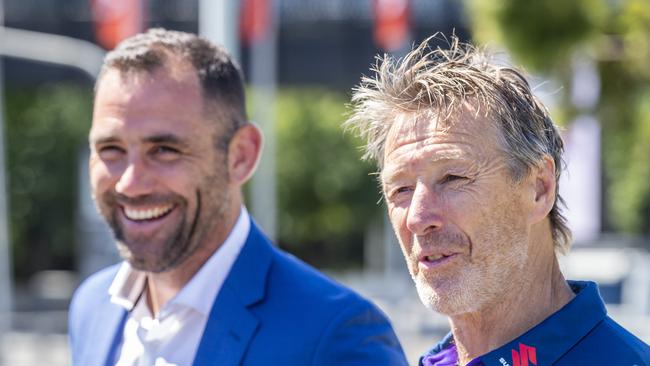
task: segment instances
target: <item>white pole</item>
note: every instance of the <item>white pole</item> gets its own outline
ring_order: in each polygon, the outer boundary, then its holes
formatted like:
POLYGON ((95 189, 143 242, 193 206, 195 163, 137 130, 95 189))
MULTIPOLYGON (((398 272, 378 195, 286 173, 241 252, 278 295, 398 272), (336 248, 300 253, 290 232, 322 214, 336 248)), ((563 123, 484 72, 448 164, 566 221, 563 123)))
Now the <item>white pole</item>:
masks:
MULTIPOLYGON (((11 326, 11 313, 13 305, 12 273, 11 266, 11 252, 9 243, 8 206, 8 193, 6 185, 5 147, 4 132, 4 70, 2 57, 0 54, 0 335, 9 330, 11 326)), ((4 22, 4 7, 3 0, 0 0, 0 32, 2 31, 4 22)))
POLYGON ((238 33, 238 18, 239 2, 235 0, 199 0, 199 34, 203 37, 219 45, 222 45, 230 54, 233 59, 240 63, 238 33))
POLYGON ((250 58, 250 78, 252 89, 253 112, 252 119, 259 124, 264 134, 264 148, 258 169, 251 182, 251 196, 252 214, 258 221, 268 236, 273 240, 277 240, 277 206, 276 171, 275 106, 277 48, 277 12, 279 8, 276 1, 268 0, 269 5, 269 29, 264 39, 254 41, 251 47, 250 58))
POLYGON ((94 81, 103 63, 105 51, 98 46, 88 41, 81 40, 70 37, 33 31, 2 27, 0 23, 0 55, 35 61, 67 66, 83 71, 94 81))
MULTIPOLYGON (((275 169, 275 141, 274 108, 276 81, 275 73, 276 65, 276 14, 277 8, 273 1, 269 0, 270 26, 265 39, 256 41, 251 47, 250 58, 250 78, 252 107, 252 120, 260 126, 264 134, 264 149, 258 169, 251 181, 251 199, 249 203, 252 214, 270 238, 274 240, 277 238, 277 207, 275 169)), ((199 31, 200 35, 216 43, 224 46, 235 60, 241 63, 239 52, 239 2, 235 0, 199 0, 199 31)))

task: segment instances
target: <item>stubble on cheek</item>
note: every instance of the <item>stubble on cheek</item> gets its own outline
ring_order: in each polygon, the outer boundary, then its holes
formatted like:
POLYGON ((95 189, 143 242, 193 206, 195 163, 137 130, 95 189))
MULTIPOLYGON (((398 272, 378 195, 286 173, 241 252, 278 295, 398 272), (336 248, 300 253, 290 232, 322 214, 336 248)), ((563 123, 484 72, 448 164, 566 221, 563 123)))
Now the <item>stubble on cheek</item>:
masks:
POLYGON ((481 228, 481 234, 476 236, 472 253, 468 260, 466 268, 461 271, 456 281, 455 291, 458 295, 450 309, 465 312, 477 311, 486 306, 493 306, 499 302, 502 297, 520 286, 527 261, 527 238, 523 218, 523 213, 516 197, 510 197, 502 202, 499 202, 491 212, 484 212, 476 227, 481 228))

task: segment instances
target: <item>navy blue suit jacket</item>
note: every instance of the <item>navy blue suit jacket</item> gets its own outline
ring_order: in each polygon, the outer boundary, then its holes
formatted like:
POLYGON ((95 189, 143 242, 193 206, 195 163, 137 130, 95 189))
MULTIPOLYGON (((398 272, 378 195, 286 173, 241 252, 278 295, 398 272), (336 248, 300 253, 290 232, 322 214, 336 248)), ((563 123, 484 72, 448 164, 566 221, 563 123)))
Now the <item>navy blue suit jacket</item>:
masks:
MULTIPOLYGON (((376 307, 350 290, 332 281, 297 259, 275 248, 253 223, 249 237, 215 300, 194 360, 194 365, 281 365, 285 366, 330 365, 405 365, 406 361, 399 343, 388 320, 376 307)), ((87 366, 113 364, 120 344, 127 311, 112 303, 107 292, 117 270, 117 265, 108 268, 88 278, 76 292, 70 307, 69 331, 73 364, 87 366)))

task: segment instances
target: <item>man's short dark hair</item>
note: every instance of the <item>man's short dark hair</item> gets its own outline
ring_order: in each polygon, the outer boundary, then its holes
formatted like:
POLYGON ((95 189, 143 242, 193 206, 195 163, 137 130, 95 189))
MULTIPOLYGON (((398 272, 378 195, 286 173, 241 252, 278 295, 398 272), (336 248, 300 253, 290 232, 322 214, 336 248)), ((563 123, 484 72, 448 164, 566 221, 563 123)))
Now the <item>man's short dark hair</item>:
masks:
POLYGON ((179 60, 185 60, 192 64, 197 74, 204 98, 206 115, 220 123, 219 134, 220 138, 215 140, 219 148, 226 150, 231 138, 238 129, 247 122, 244 90, 242 73, 239 67, 224 49, 194 34, 157 28, 153 28, 122 41, 117 47, 106 55, 101 71, 97 80, 98 85, 101 81, 102 77, 109 69, 116 69, 123 73, 136 72, 144 72, 151 73, 160 68, 167 66, 170 61, 179 60))

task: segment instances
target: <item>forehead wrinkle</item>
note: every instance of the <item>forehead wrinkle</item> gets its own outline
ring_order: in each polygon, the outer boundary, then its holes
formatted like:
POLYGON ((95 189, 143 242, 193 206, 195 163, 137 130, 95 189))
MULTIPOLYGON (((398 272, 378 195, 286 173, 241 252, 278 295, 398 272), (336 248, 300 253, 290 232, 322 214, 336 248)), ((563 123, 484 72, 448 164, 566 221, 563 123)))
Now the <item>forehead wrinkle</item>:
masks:
POLYGON ((451 132, 430 131, 427 135, 423 135, 420 139, 407 136, 404 138, 397 138, 386 155, 385 159, 386 163, 385 169, 391 165, 407 163, 413 166, 415 162, 420 161, 424 157, 428 164, 436 164, 443 161, 466 160, 475 148, 473 143, 471 134, 460 131, 449 133, 451 132))
POLYGON ((419 174, 419 171, 424 169, 442 166, 452 163, 467 164, 473 163, 474 159, 468 158, 467 154, 456 144, 444 143, 432 145, 425 144, 413 151, 407 151, 401 154, 398 151, 398 155, 388 160, 389 162, 382 173, 382 180, 398 180, 403 177, 408 175, 419 174))
POLYGON ((443 118, 433 110, 415 115, 414 113, 398 115, 387 137, 387 148, 384 152, 384 165, 381 179, 393 179, 406 174, 416 174, 414 169, 425 169, 451 161, 455 161, 470 165, 475 171, 489 171, 503 164, 500 146, 497 139, 493 124, 472 112, 471 108, 466 107, 462 114, 443 118))
POLYGON ((427 110, 417 113, 402 113, 397 115, 393 124, 387 134, 386 148, 384 152, 384 157, 387 157, 389 153, 398 149, 403 145, 414 143, 418 143, 418 147, 425 144, 436 144, 441 142, 470 141, 475 137, 475 129, 479 127, 476 120, 467 112, 462 113, 455 118, 451 116, 443 116, 435 110, 427 110), (455 140, 446 140, 450 138, 455 140))

